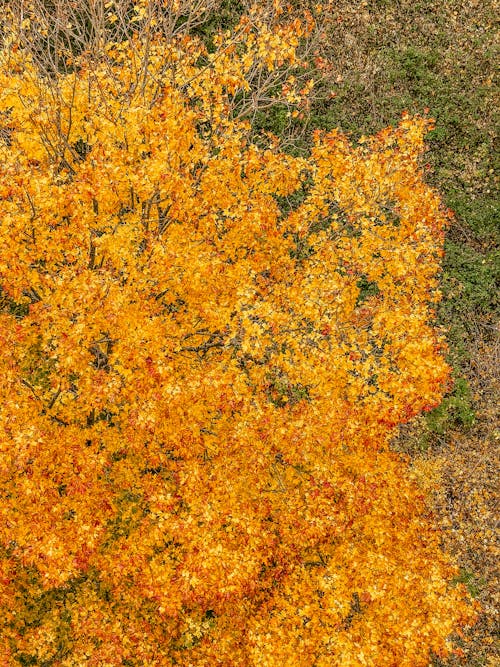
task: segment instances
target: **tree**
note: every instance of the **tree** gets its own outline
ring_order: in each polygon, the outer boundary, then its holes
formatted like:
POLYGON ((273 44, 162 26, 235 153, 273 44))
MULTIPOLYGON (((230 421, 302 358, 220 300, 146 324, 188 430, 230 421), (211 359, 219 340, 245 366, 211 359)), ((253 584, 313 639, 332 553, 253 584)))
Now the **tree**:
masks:
POLYGON ((291 20, 276 4, 249 11, 233 30, 215 36, 210 46, 189 32, 159 29, 180 3, 138 3, 126 20, 140 27, 115 41, 108 36, 122 5, 103 4, 103 29, 93 47, 70 53, 64 39, 57 59, 65 66, 44 71, 22 34, 45 30, 39 14, 13 15, 1 56, 0 106, 4 141, 0 186, 1 373, 0 466, 0 596, 3 664, 78 665, 188 665, 427 666, 430 650, 446 656, 451 632, 474 619, 474 610, 461 588, 450 585, 455 571, 405 463, 387 447, 399 424, 438 403, 448 380, 442 339, 432 321, 447 213, 423 178, 420 161, 428 119, 404 117, 399 125, 353 145, 338 131, 316 134, 308 157, 285 155, 275 137, 251 134, 252 103, 266 103, 266 85, 281 86, 289 104, 304 104, 312 84, 296 86, 304 70, 297 51, 314 30, 315 16, 291 20))

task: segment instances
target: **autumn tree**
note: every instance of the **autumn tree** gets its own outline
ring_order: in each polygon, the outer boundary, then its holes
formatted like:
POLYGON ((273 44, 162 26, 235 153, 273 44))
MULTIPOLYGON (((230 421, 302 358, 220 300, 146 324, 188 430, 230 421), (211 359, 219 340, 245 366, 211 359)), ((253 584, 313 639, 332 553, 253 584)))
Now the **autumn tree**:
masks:
MULTIPOLYGON (((55 28, 39 2, 14 5, 3 38, 0 75, 1 150, 0 179, 0 393, 0 637, 1 665, 126 665, 412 667, 428 665, 430 652, 449 654, 451 633, 473 620, 474 612, 462 589, 451 584, 455 571, 406 463, 387 446, 398 425, 438 403, 448 381, 443 339, 433 323, 446 215, 437 194, 424 181, 420 161, 429 119, 404 117, 399 125, 352 145, 341 132, 318 133, 306 158, 284 153, 277 138, 252 131, 252 112, 277 94, 293 115, 306 105, 313 81, 302 57, 319 21, 314 11, 299 21, 274 2, 250 8, 234 27, 205 40, 192 27, 211 3, 187 2, 62 3, 68 12, 100 11, 99 29, 84 32, 80 49, 69 38, 42 42, 55 28)), ((74 14, 55 26, 77 32, 74 14)))

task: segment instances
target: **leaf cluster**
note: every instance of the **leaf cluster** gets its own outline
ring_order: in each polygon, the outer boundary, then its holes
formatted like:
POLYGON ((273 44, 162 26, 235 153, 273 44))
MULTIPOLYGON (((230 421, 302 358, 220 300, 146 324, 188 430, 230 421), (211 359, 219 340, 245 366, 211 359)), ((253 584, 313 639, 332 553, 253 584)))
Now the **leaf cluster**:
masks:
MULTIPOLYGON (((450 632, 475 618, 463 587, 451 585, 456 571, 429 519, 421 492, 388 444, 397 425, 438 404, 450 376, 433 313, 447 216, 437 194, 424 181, 419 163, 429 119, 404 116, 399 125, 352 145, 340 131, 317 132, 308 157, 289 156, 272 136, 256 141, 248 119, 256 90, 265 98, 266 79, 300 66, 299 39, 313 31, 314 16, 290 20, 276 2, 260 11, 254 6, 233 30, 216 35, 212 52, 197 36, 151 28, 77 58, 73 68, 44 76, 15 31, 0 55, 0 109, 9 129, 0 167, 0 278, 4 306, 0 315, 0 393, 4 399, 0 421, 0 544, 1 659, 7 664, 285 665, 426 666, 430 652, 448 654, 450 632)), ((288 79, 290 103, 300 103, 309 92, 288 79)), ((159 3, 166 13, 153 19, 172 20, 181 3, 159 3)), ((139 3, 134 9, 140 22, 157 4, 139 3)))

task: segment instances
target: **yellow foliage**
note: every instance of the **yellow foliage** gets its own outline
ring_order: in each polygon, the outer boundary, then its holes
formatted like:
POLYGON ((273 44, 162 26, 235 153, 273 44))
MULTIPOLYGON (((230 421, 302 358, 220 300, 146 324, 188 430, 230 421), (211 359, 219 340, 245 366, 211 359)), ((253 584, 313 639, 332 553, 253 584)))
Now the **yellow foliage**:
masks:
MULTIPOLYGON (((432 322, 446 217, 437 193, 424 182, 419 163, 429 119, 404 117, 400 124, 353 146, 341 132, 318 133, 307 159, 284 154, 275 140, 252 142, 247 116, 233 104, 238 93, 251 96, 256 74, 300 65, 297 44, 311 29, 310 22, 285 21, 275 30, 255 8, 232 32, 219 34, 213 54, 198 40, 182 34, 167 41, 157 33, 107 45, 102 59, 81 55, 72 71, 43 78, 24 51, 6 46, 0 56, 0 111, 8 133, 0 165, 0 282, 2 289, 0 368, 0 588, 1 664, 17 664, 22 655, 69 667, 86 664, 396 667, 427 665, 430 651, 447 654, 449 634, 475 616, 463 590, 450 584, 455 570, 426 514, 422 490, 387 444, 396 426, 439 402, 450 373, 441 353, 445 344, 432 322)), ((287 73, 287 99, 296 102, 309 94, 312 82, 299 91, 287 73)), ((144 21, 149 3, 135 6, 135 22, 144 21)))

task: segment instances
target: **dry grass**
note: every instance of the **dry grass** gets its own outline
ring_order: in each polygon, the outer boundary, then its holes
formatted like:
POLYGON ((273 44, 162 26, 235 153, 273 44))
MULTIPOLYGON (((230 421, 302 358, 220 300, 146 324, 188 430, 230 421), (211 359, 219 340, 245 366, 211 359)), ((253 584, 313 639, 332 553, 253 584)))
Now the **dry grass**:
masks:
POLYGON ((456 658, 443 664, 452 665, 465 665, 472 667, 499 665, 498 636, 498 615, 500 596, 498 564, 500 560, 500 551, 498 539, 498 509, 499 487, 498 483, 500 428, 500 379, 498 373, 500 357, 500 336, 493 342, 480 344, 476 343, 471 351, 474 374, 470 379, 476 411, 476 423, 468 432, 451 428, 446 434, 444 444, 431 447, 423 457, 431 464, 439 462, 441 469, 441 484, 431 497, 435 516, 443 531, 445 549, 457 557, 461 570, 460 579, 482 606, 483 614, 477 625, 467 633, 469 641, 459 642, 465 655, 461 661, 456 658))

